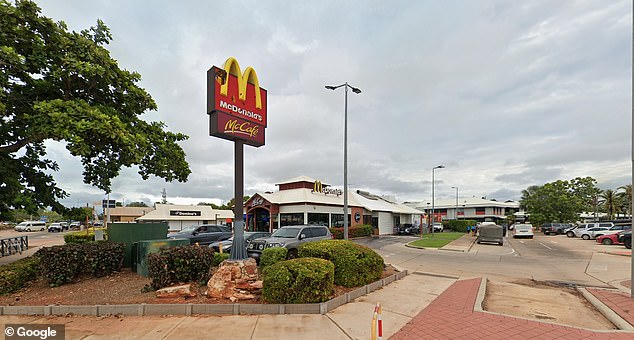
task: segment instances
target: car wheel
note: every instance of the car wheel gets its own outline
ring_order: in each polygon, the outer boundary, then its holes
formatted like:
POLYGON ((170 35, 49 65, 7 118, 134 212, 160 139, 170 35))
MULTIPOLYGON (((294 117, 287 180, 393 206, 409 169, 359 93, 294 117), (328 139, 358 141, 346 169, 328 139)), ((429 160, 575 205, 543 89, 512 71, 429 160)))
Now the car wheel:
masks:
POLYGON ((584 234, 580 237, 585 240, 589 240, 590 238, 591 237, 587 234, 584 234))
POLYGON ((297 249, 290 249, 287 254, 287 259, 293 259, 297 258, 298 254, 297 249))
POLYGON ((533 236, 529 236, 529 239, 533 239, 533 236))
POLYGON ((607 238, 606 238, 602 240, 602 244, 607 245, 612 245, 613 243, 611 239, 607 238))
POLYGON ((481 244, 481 241, 477 241, 477 244, 481 244))
POLYGON ((501 242, 497 243, 501 246, 503 246, 503 242, 501 242))
POLYGON ((626 240, 625 244, 624 244, 627 249, 631 249, 632 248, 631 245, 631 239, 628 243, 626 240))
POLYGON ((567 237, 571 238, 575 237, 574 232, 570 231, 569 231, 566 233, 567 237))
POLYGON ((27 232, 31 232, 31 229, 29 228, 26 229, 27 232))
POLYGON ((548 232, 544 232, 544 235, 550 235, 550 233, 548 232))

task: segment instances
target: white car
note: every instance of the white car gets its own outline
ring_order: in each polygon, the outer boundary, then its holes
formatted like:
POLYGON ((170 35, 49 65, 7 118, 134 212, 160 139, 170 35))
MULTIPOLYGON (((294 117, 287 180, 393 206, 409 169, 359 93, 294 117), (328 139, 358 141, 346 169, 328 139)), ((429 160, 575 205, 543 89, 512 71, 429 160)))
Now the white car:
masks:
POLYGON ((433 223, 433 231, 436 232, 443 232, 444 228, 443 230, 443 224, 441 223, 433 223))
POLYGON ((60 223, 52 223, 48 226, 47 231, 50 232, 62 232, 64 228, 62 224, 60 223))
POLYGON ((533 224, 515 224, 513 230, 513 238, 517 238, 522 237, 531 238, 531 240, 534 236, 534 229, 532 225, 533 224))
POLYGON ((609 228, 607 227, 594 227, 592 228, 584 229, 582 228, 578 228, 574 230, 573 231, 575 235, 575 237, 580 237, 585 240, 594 239, 599 236, 608 233, 609 228))

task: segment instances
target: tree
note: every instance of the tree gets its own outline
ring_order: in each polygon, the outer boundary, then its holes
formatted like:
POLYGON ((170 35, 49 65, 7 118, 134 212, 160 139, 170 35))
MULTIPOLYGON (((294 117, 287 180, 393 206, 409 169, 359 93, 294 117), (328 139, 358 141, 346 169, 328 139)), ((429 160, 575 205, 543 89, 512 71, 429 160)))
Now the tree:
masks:
POLYGON ((526 189, 522 190, 521 194, 520 205, 522 209, 527 210, 527 208, 521 204, 526 201, 538 190, 539 190, 540 186, 535 185, 531 185, 533 186, 530 186, 526 189))
POLYGON ((213 203, 209 202, 200 202, 196 205, 201 206, 211 206, 212 209, 220 209, 220 206, 217 205, 213 203))
POLYGON ((126 206, 129 207, 148 207, 148 206, 145 202, 141 201, 137 202, 132 202, 127 204, 126 206))
POLYGON ((546 222, 573 222, 577 220, 581 212, 586 211, 591 207, 593 198, 596 198, 600 190, 596 186, 596 180, 590 177, 578 178, 568 181, 559 180, 554 182, 548 183, 538 187, 532 186, 522 192, 521 206, 529 213, 531 222, 536 225, 540 225, 546 222))
POLYGON ((66 213, 65 215, 68 219, 81 222, 86 221, 86 219, 92 219, 93 212, 92 208, 86 207, 73 207, 75 208, 70 208, 66 213))
POLYGON ((632 184, 626 184, 628 185, 621 186, 616 190, 622 190, 617 193, 621 200, 622 210, 625 214, 631 214, 632 200, 632 184))
POLYGON ((96 26, 80 32, 69 31, 63 22, 56 22, 40 14, 41 10, 30 0, 17 0, 15 4, 0 0, 0 165, 0 176, 4 183, 0 187, 0 216, 13 208, 35 212, 40 207, 50 206, 57 211, 64 210, 58 200, 68 195, 56 184, 50 172, 59 170, 58 163, 46 157, 45 140, 63 141, 71 155, 80 158, 83 165, 83 181, 110 193, 111 180, 118 175, 122 167, 138 166, 141 177, 145 179, 152 175, 171 180, 186 181, 190 171, 184 152, 177 143, 189 138, 183 134, 166 131, 162 122, 144 122, 139 116, 158 107, 148 93, 137 85, 141 75, 120 68, 104 46, 112 39, 109 28, 99 19, 96 26))
MULTIPOLYGON (((220 209, 227 210, 233 210, 235 206, 235 198, 231 198, 227 203, 219 207, 220 209)), ((247 202, 250 198, 250 196, 243 196, 243 203, 247 202)))
POLYGON ((602 200, 602 205, 604 209, 607 214, 608 219, 611 220, 616 212, 618 211, 620 204, 616 192, 610 189, 606 189, 599 195, 602 200))

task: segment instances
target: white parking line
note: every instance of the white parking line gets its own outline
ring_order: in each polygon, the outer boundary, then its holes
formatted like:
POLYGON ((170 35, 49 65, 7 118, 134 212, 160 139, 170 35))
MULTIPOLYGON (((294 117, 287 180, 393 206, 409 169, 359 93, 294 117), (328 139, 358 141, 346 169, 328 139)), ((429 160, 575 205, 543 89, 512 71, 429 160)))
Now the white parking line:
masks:
POLYGON ((553 248, 550 247, 540 242, 539 243, 539 244, 547 248, 548 249, 552 250, 553 248))

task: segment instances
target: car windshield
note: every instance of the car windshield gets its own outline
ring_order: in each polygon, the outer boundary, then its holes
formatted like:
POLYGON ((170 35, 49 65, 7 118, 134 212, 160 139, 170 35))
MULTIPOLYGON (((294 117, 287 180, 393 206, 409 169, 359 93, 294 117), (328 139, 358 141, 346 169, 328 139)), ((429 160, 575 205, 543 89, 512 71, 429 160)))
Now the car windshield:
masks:
POLYGON ((29 223, 25 222, 22 222, 17 225, 18 226, 25 226, 29 223))
POLYGON ((300 230, 300 228, 291 228, 285 227, 287 228, 281 228, 274 232, 271 236, 272 237, 285 238, 296 238, 300 230))

